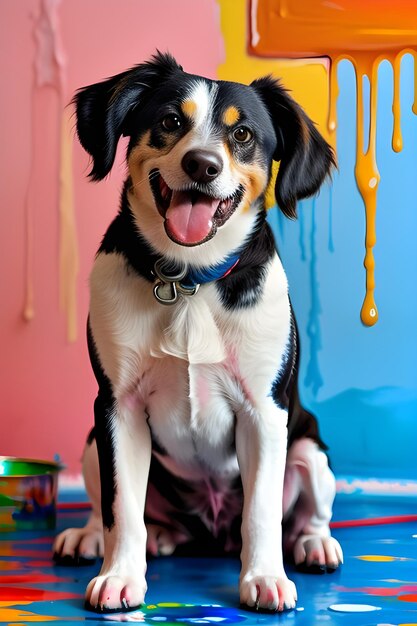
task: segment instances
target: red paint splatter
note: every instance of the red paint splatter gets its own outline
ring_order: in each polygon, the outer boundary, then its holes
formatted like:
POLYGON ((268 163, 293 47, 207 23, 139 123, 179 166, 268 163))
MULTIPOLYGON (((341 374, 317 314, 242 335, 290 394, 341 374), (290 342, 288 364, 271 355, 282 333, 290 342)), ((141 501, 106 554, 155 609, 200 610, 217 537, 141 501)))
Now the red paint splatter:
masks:
POLYGON ((78 599, 84 596, 81 594, 73 593, 30 588, 23 588, 4 586, 0 586, 0 601, 42 601, 70 599, 78 599))
MULTIPOLYGON (((51 545, 55 538, 56 537, 37 537, 33 539, 14 539, 10 543, 15 546, 15 545, 28 544, 32 544, 41 545, 46 543, 47 544, 51 545)), ((0 541, 0 545, 1 547, 1 543, 0 541)))
POLYGON ((407 595, 398 596, 398 600, 406 602, 413 602, 417 603, 417 594, 405 594, 407 595))
POLYGON ((50 554, 48 550, 35 550, 15 549, 11 547, 5 549, 4 546, 0 546, 0 556, 22 557, 31 558, 39 558, 41 559, 46 557, 50 554))
MULTIPOLYGON (((12 571, 16 570, 20 571, 35 568, 51 568, 51 560, 24 560, 16 561, 12 560, 0 559, 0 571, 12 571)), ((0 582, 1 584, 1 577, 0 582)))
POLYGON ((50 544, 54 541, 54 537, 52 536, 47 536, 45 537, 41 537, 28 539, 14 540, 11 542, 13 545, 20 544, 50 544))
POLYGON ((363 593, 372 596, 379 596, 394 597, 403 592, 410 592, 417 591, 417 585, 405 585, 397 587, 362 587, 358 588, 342 587, 336 587, 336 590, 340 592, 347 592, 349 593, 354 592, 363 593))
POLYGON ((29 567, 44 568, 50 568, 52 564, 50 560, 28 560, 21 563, 20 562, 20 566, 22 566, 25 568, 29 567))
POLYGON ((7 576, 2 575, 0 579, 0 584, 20 584, 29 582, 30 583, 45 583, 66 582, 70 582, 74 579, 69 578, 56 576, 52 574, 44 574, 38 571, 32 571, 26 574, 6 575, 7 576))

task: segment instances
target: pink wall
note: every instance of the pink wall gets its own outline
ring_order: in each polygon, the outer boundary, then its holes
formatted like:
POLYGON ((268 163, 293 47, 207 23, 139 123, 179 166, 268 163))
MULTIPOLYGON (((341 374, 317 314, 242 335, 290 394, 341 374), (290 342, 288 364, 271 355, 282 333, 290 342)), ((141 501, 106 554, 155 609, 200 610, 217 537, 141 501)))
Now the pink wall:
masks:
MULTIPOLYGON (((2 79, 2 96, 0 100, 2 200, 0 214, 0 346, 0 454, 46 458, 59 454, 72 474, 80 470, 79 460, 87 431, 93 423, 92 407, 96 386, 89 365, 84 336, 85 321, 88 309, 88 276, 97 246, 106 227, 117 210, 119 190, 124 174, 122 159, 118 160, 109 179, 97 186, 85 180, 88 159, 77 143, 74 148, 74 187, 77 234, 80 251, 80 269, 77 287, 78 315, 78 340, 72 344, 67 343, 65 318, 59 308, 58 235, 59 123, 61 112, 56 90, 51 85, 32 90, 35 52, 34 25, 42 0, 3 0, 0 4, 0 40, 4 46, 0 58, 0 75, 2 79), (25 194, 30 179, 29 200, 34 216, 34 274, 35 318, 29 323, 23 320, 25 260, 25 194), (31 176, 31 133, 35 158, 31 176)), ((76 88, 109 76, 148 58, 156 48, 172 52, 188 71, 215 76, 217 67, 223 60, 223 46, 219 23, 217 0, 62 0, 58 4, 59 36, 65 56, 66 71, 65 102, 69 101, 76 88)))

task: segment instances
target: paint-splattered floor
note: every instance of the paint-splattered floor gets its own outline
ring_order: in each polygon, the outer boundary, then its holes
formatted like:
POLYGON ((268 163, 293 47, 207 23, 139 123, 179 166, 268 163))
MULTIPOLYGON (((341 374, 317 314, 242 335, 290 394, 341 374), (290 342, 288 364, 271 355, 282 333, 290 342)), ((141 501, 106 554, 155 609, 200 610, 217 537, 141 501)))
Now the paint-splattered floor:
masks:
MULTIPOLYGON (((102 624, 106 622, 144 622, 150 624, 162 623, 166 625, 223 623, 228 624, 296 624, 300 626, 332 625, 366 626, 417 625, 417 522, 334 529, 334 533, 344 547, 345 563, 341 571, 331 575, 318 576, 299 574, 288 568, 288 573, 297 585, 299 598, 297 609, 281 615, 256 614, 239 609, 237 599, 238 561, 229 559, 162 558, 150 562, 148 570, 148 586, 147 604, 139 611, 126 614, 97 615, 83 609, 83 592, 88 581, 97 571, 100 564, 76 569, 53 565, 50 558, 52 537, 48 532, 31 533, 27 532, 0 534, 0 623, 18 625, 53 621, 58 625, 84 621, 90 624, 102 624)), ((375 500, 371 503, 344 496, 335 505, 335 519, 342 520, 417 513, 416 501, 411 499, 391 501, 375 500)), ((87 512, 80 510, 68 510, 59 512, 58 529, 82 524, 87 512)))

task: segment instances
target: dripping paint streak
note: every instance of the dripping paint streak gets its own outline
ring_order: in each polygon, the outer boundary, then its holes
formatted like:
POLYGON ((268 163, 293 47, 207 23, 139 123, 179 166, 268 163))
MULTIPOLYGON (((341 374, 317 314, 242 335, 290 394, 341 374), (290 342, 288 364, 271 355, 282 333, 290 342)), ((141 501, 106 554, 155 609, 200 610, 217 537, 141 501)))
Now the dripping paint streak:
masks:
POLYGON ((330 59, 329 89, 329 101, 328 120, 327 124, 329 133, 333 133, 336 129, 337 125, 337 99, 339 94, 339 90, 337 78, 337 68, 339 60, 338 58, 330 59))
POLYGON ((321 308, 319 296, 319 286, 317 278, 317 263, 316 238, 316 199, 312 200, 312 208, 310 242, 310 250, 311 254, 310 263, 310 284, 311 304, 307 327, 307 332, 310 342, 310 355, 305 380, 305 385, 311 387, 314 395, 316 395, 323 384, 323 380, 320 371, 318 357, 318 353, 321 349, 321 337, 319 317, 321 312, 321 308))
POLYGON ((301 259, 303 262, 306 261, 306 251, 304 239, 305 235, 305 229, 304 208, 303 203, 300 203, 298 212, 299 218, 299 242, 301 259))
POLYGON ((357 148, 355 174, 358 188, 362 196, 365 205, 366 225, 365 242, 366 252, 364 262, 366 273, 366 293, 361 312, 361 318, 363 323, 368 326, 374 325, 378 319, 378 312, 374 297, 375 283, 375 265, 373 253, 373 249, 376 243, 376 215, 377 193, 380 178, 376 162, 376 125, 377 103, 377 75, 379 60, 367 55, 363 55, 354 60, 356 76, 357 102, 357 148), (366 74, 370 81, 370 105, 369 140, 366 152, 363 151, 364 141, 364 114, 363 91, 363 78, 366 74))
POLYGON ((335 249, 334 247, 333 230, 333 187, 329 185, 329 192, 328 215, 328 248, 329 252, 333 253, 335 249))
POLYGON ((394 85, 393 94, 393 104, 392 108, 393 114, 393 124, 392 145, 392 149, 396 152, 400 152, 403 147, 403 142, 401 128, 401 116, 400 93, 400 71, 402 55, 398 53, 391 61, 393 69, 393 81, 394 85))

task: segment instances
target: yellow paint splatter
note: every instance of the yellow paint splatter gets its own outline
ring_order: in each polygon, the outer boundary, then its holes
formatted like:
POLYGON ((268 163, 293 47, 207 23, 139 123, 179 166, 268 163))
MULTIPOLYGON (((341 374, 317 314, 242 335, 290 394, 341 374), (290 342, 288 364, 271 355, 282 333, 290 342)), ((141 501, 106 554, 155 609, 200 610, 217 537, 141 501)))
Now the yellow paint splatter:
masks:
POLYGON ((385 562, 402 561, 406 561, 411 559, 404 557, 385 556, 383 555, 362 555, 356 557, 357 559, 370 562, 385 562))

